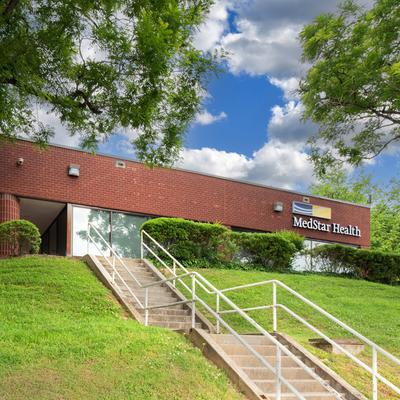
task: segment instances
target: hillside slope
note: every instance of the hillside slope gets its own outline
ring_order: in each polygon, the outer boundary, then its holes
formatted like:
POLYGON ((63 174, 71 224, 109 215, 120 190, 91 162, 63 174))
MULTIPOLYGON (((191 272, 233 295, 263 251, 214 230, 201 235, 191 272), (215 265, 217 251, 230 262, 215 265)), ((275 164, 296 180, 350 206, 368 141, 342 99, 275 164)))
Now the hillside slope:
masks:
POLYGON ((133 399, 137 400, 158 399, 243 399, 232 387, 224 374, 205 360, 199 351, 191 346, 181 335, 155 327, 145 327, 124 316, 120 306, 114 301, 109 293, 82 262, 60 257, 28 257, 0 261, 0 399, 14 400, 25 399, 37 400, 58 399, 133 399))
MULTIPOLYGON (((221 270, 217 269, 197 269, 203 275, 219 289, 227 288, 265 280, 278 279, 355 329, 365 336, 400 358, 400 286, 391 286, 359 280, 313 274, 286 274, 255 271, 221 270)), ((371 376, 345 356, 334 355, 315 349, 308 344, 308 339, 319 337, 282 310, 278 310, 278 330, 292 336, 358 389, 368 396, 371 392, 371 376)), ((348 333, 279 287, 277 293, 277 302, 287 306, 332 338, 351 337, 348 333)), ((257 287, 226 293, 241 308, 272 304, 272 289, 270 285, 257 287)), ((384 357, 378 356, 379 371, 393 382, 400 386, 400 368, 395 366, 384 357)), ((272 312, 266 309, 248 312, 253 318, 268 330, 272 332, 272 312)), ((252 332, 253 328, 241 318, 232 314, 225 314, 226 319, 238 330, 244 332, 252 332)), ((372 365, 371 349, 367 347, 360 356, 368 365, 372 365)), ((382 386, 385 394, 382 398, 393 400, 400 398, 382 386)), ((202 293, 202 298, 212 298, 202 293)))

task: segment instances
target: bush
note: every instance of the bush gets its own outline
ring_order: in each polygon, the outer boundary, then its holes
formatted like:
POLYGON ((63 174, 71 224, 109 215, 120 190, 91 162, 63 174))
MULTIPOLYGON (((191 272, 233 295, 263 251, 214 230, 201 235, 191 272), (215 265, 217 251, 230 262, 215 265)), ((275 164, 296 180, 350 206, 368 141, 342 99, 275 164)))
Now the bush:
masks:
POLYGON ((242 233, 234 232, 220 224, 200 223, 178 218, 156 218, 145 222, 141 227, 163 246, 167 249, 179 260, 192 265, 205 265, 218 267, 237 268, 241 266, 247 270, 252 263, 257 269, 280 270, 287 270, 291 268, 291 262, 296 252, 302 249, 304 238, 292 232, 262 233, 242 233))
POLYGON ((348 246, 338 245, 322 245, 312 250, 311 254, 319 268, 325 272, 341 274, 372 281, 391 284, 400 282, 400 255, 396 253, 386 253, 378 250, 360 249, 348 246))
POLYGON ((280 231, 275 234, 286 239, 293 244, 298 252, 302 251, 304 247, 304 237, 292 231, 280 231))
POLYGON ((9 245, 12 250, 12 255, 16 256, 26 254, 36 254, 40 251, 41 237, 38 229, 32 222, 25 220, 13 220, 11 221, 7 221, 0 224, 0 243, 9 245))
POLYGON ((291 269, 291 263, 293 258, 297 251, 296 245, 279 233, 236 233, 235 235, 240 251, 240 256, 243 261, 260 266, 267 270, 285 271, 291 269))
POLYGON ((219 255, 223 253, 228 245, 227 241, 229 229, 219 224, 199 223, 179 218, 157 218, 146 221, 140 229, 143 229, 164 247, 170 251, 178 260, 183 261, 194 259, 204 259, 210 261, 218 259, 219 255))

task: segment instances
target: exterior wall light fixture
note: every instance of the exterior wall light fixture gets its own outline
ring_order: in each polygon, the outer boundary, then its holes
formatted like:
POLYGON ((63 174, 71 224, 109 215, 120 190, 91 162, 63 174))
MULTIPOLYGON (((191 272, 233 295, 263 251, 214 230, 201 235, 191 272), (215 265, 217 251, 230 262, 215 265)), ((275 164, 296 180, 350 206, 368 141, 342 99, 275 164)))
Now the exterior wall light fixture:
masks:
POLYGON ((282 212, 283 210, 283 203, 281 202, 275 202, 273 205, 273 210, 276 212, 282 212))
POLYGON ((79 177, 80 173, 80 167, 79 165, 71 164, 70 166, 69 164, 68 174, 69 176, 78 177, 79 177))

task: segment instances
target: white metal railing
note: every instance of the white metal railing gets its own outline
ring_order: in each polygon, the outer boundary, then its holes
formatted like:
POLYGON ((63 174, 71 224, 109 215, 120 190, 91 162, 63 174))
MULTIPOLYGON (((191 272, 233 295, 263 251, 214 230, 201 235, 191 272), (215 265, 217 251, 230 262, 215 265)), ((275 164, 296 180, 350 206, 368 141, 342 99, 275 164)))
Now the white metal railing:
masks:
MULTIPOLYGON (((278 327, 277 310, 280 308, 325 340, 357 364, 371 375, 372 395, 372 400, 378 400, 378 381, 383 383, 396 393, 400 395, 400 388, 385 377, 379 372, 378 357, 379 354, 386 357, 400 367, 400 360, 396 357, 340 320, 323 309, 288 286, 278 280, 269 280, 228 288, 217 291, 208 290, 203 284, 202 287, 207 293, 216 295, 216 315, 234 313, 238 313, 237 308, 233 308, 230 310, 221 310, 220 303, 220 294, 259 286, 272 285, 272 304, 268 305, 240 308, 241 311, 246 312, 265 309, 272 309, 273 331, 277 332, 278 327), (277 286, 282 288, 329 319, 342 328, 359 339, 366 344, 371 347, 372 355, 372 365, 370 366, 344 348, 338 343, 286 306, 277 302, 277 286)), ((176 275, 177 266, 185 272, 189 271, 165 249, 158 243, 146 232, 142 230, 142 256, 144 248, 154 255, 154 252, 144 243, 144 239, 148 238, 160 248, 173 262, 173 270, 163 261, 162 265, 167 268, 170 273, 176 275)), ((220 333, 220 319, 216 317, 216 331, 220 333)), ((160 257, 156 257, 160 262, 160 257)))
POLYGON ((268 280, 219 290, 197 272, 191 272, 187 269, 171 254, 160 244, 145 231, 141 230, 141 258, 144 259, 146 252, 157 260, 172 276, 147 285, 142 285, 131 272, 122 259, 112 247, 101 235, 97 228, 89 223, 88 230, 88 251, 89 249, 89 241, 93 243, 111 267, 112 271, 111 279, 118 277, 138 304, 139 307, 145 311, 145 324, 148 324, 149 310, 173 305, 190 303, 192 307, 192 327, 195 327, 196 315, 196 303, 200 304, 216 319, 216 330, 218 334, 221 329, 221 325, 228 331, 252 354, 266 367, 274 373, 276 378, 276 399, 281 399, 281 385, 285 386, 299 399, 305 399, 281 374, 281 358, 283 354, 289 357, 325 387, 337 398, 342 397, 330 387, 311 369, 295 356, 272 335, 248 315, 249 311, 268 309, 272 309, 272 331, 277 332, 278 327, 277 310, 281 309, 290 315, 338 349, 352 360, 359 366, 372 375, 372 400, 378 400, 378 381, 382 382, 395 392, 400 394, 400 388, 380 374, 378 370, 378 354, 384 355, 399 366, 400 360, 311 301, 278 280, 268 280), (367 344, 372 347, 372 366, 368 366, 365 362, 356 357, 322 332, 286 306, 277 302, 277 287, 282 288, 287 291, 367 344), (260 354, 242 338, 238 332, 224 319, 223 314, 237 313, 261 334, 267 337, 276 347, 275 367, 273 366, 260 354), (243 308, 239 307, 227 297, 224 293, 265 285, 272 285, 272 304, 243 308), (190 299, 167 304, 149 305, 149 287, 165 284, 176 288, 177 281, 188 291, 190 299), (120 265, 134 280, 139 287, 145 289, 145 295, 144 304, 138 299, 117 269, 116 259, 120 265), (198 295, 197 286, 210 295, 215 295, 215 309, 198 295), (97 244, 92 235, 91 228, 96 234, 102 243, 110 252, 110 256, 105 255, 102 247, 97 244), (229 310, 222 310, 221 301, 229 306, 229 310), (191 285, 184 282, 185 278, 191 278, 191 285), (160 257, 157 252, 158 249, 164 254, 160 257), (157 249, 152 249, 153 244, 157 249))
POLYGON ((131 272, 123 260, 106 240, 102 236, 96 227, 89 223, 87 235, 89 252, 89 243, 93 243, 111 268, 112 273, 109 277, 113 280, 117 276, 133 297, 141 309, 145 311, 145 325, 148 325, 149 317, 149 310, 177 305, 190 303, 192 308, 191 317, 191 326, 195 328, 196 316, 196 303, 200 304, 222 325, 246 348, 248 352, 256 357, 262 365, 274 373, 276 382, 275 396, 277 400, 281 400, 282 385, 287 387, 299 400, 307 400, 282 374, 281 368, 282 362, 282 355, 286 355, 318 381, 339 400, 340 395, 331 388, 310 368, 292 353, 272 335, 263 328, 213 285, 197 272, 190 272, 146 232, 142 231, 141 250, 141 256, 144 257, 144 250, 146 250, 156 258, 173 276, 143 286, 131 272), (219 302, 223 301, 234 310, 260 333, 269 339, 276 346, 275 365, 271 365, 264 356, 259 353, 234 329, 223 319, 221 315, 204 300, 198 296, 197 285, 210 294, 216 294, 219 302), (149 287, 166 284, 175 287, 176 282, 180 282, 190 294, 190 299, 169 303, 153 305, 149 305, 149 287), (117 266, 121 266, 137 284, 141 288, 145 288, 145 299, 143 304, 132 291, 123 277, 118 271, 117 266), (150 239, 173 263, 172 268, 155 253, 144 241, 144 237, 150 239), (91 230, 96 233, 104 247, 109 250, 110 255, 106 255, 102 247, 97 244, 91 230), (191 286, 184 282, 184 278, 191 278, 191 286), (178 268, 182 269, 184 273, 180 275, 175 274, 178 268), (114 261, 119 260, 119 265, 114 261))
MULTIPOLYGON (((275 374, 276 380, 276 389, 275 396, 277 400, 281 400, 282 384, 286 386, 298 399, 305 399, 293 385, 284 378, 281 373, 282 358, 282 354, 287 356, 291 359, 337 398, 340 399, 341 395, 332 388, 318 375, 300 359, 296 356, 245 312, 245 309, 241 309, 221 291, 216 288, 200 274, 196 272, 190 272, 171 254, 160 244, 145 231, 141 230, 141 258, 144 258, 145 250, 149 252, 173 277, 159 282, 175 281, 180 282, 185 289, 191 294, 193 299, 204 307, 216 320, 216 327, 217 333, 220 333, 220 325, 222 325, 253 355, 266 367, 275 374), (221 305, 221 301, 225 302, 228 306, 233 307, 231 311, 237 313, 261 334, 269 339, 276 347, 275 366, 272 366, 267 360, 245 341, 235 329, 226 321, 222 318, 220 309, 221 305), (200 287, 209 295, 216 294, 216 308, 215 310, 205 301, 196 294, 196 285, 200 287), (166 262, 146 243, 146 239, 156 246, 172 263, 172 267, 166 262), (183 278, 189 275, 192 275, 192 283, 191 287, 184 282, 183 278), (184 275, 177 275, 177 269, 183 270, 184 275)), ((276 308, 275 310, 274 327, 276 327, 276 308)), ((276 291, 274 291, 276 300, 276 291)))
MULTIPOLYGON (((372 341, 349 326, 291 288, 278 280, 267 280, 259 282, 228 288, 220 291, 225 293, 245 289, 258 286, 272 285, 273 291, 272 305, 259 306, 255 307, 250 307, 242 310, 248 311, 273 308, 273 321, 274 331, 277 331, 277 309, 280 308, 321 337, 348 357, 359 366, 372 375, 372 400, 378 400, 378 382, 379 380, 395 392, 400 395, 400 388, 379 373, 378 366, 378 353, 386 357, 400 367, 400 359, 399 359, 372 341), (283 304, 277 304, 277 285, 293 295, 304 303, 310 306, 317 311, 366 344, 371 347, 372 355, 372 365, 370 366, 347 350, 310 323, 283 304)), ((221 311, 221 313, 236 313, 234 309, 221 311)))

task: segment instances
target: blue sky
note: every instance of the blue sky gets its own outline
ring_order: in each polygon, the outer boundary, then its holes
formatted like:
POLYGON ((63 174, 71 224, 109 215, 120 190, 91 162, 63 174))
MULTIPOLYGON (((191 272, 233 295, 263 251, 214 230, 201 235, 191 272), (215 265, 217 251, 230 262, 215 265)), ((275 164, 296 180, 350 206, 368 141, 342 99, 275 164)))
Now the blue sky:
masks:
MULTIPOLYGON (((299 80, 307 70, 307 66, 300 62, 301 50, 298 39, 298 34, 304 25, 323 12, 334 12, 339 2, 331 0, 217 0, 195 39, 195 47, 207 51, 223 48, 230 53, 223 73, 211 80, 201 111, 187 133, 184 148, 177 166, 192 170, 280 187, 305 191, 315 180, 308 156, 307 139, 318 131, 318 127, 310 122, 301 122, 302 105, 294 93, 299 80)), ((397 153, 381 157, 365 167, 366 171, 373 174, 376 181, 384 182, 396 175, 400 168, 397 153)), ((134 149, 128 143, 135 135, 125 132, 114 136, 108 142, 101 145, 99 151, 134 159, 134 149)), ((72 144, 62 131, 56 135, 56 140, 65 144, 72 144)), ((358 0, 367 7, 372 0, 358 0)))

